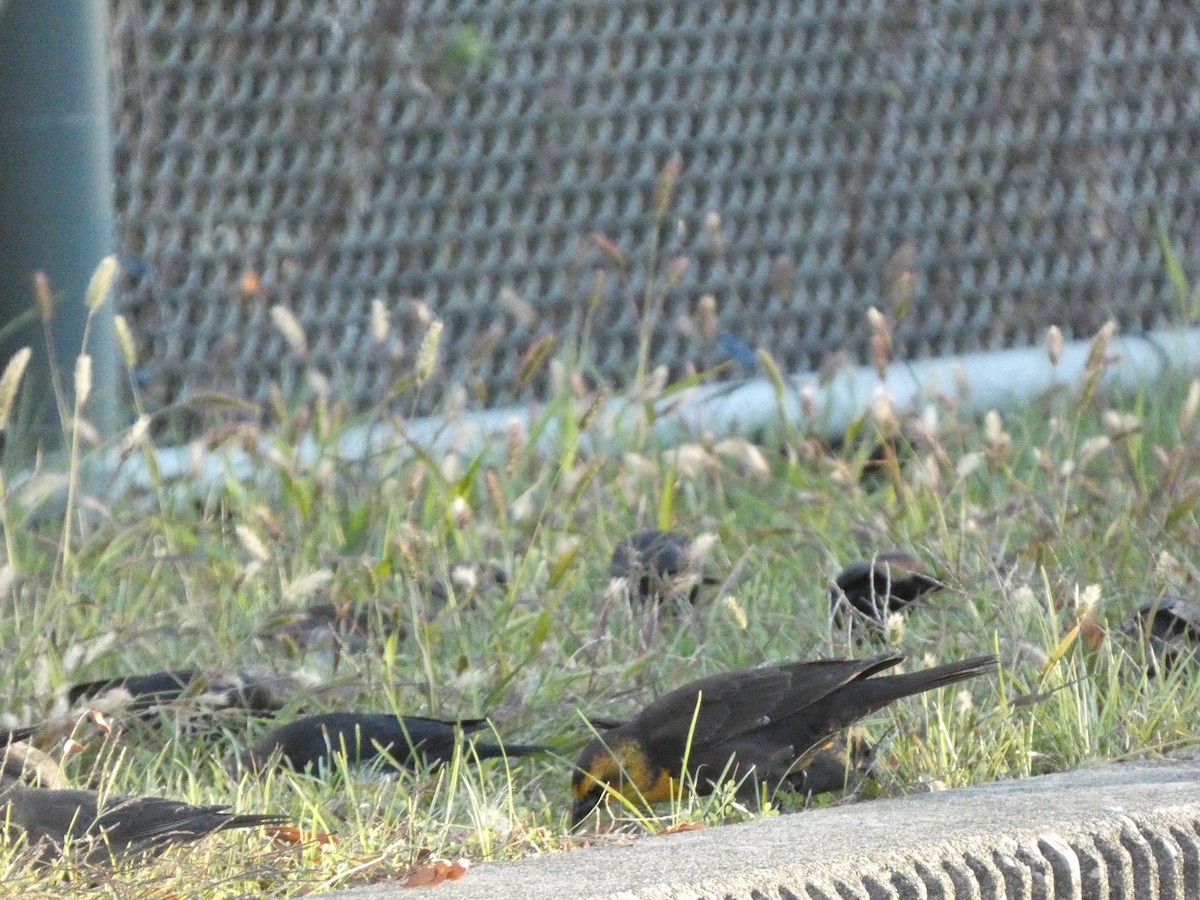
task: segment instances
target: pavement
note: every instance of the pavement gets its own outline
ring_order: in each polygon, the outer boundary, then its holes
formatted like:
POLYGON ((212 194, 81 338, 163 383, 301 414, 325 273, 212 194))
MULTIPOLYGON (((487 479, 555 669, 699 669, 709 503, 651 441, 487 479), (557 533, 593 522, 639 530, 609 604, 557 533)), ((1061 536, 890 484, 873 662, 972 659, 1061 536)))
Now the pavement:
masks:
MULTIPOLYGON (((435 887, 437 900, 547 900, 597 898, 616 900, 683 900, 689 898, 809 900, 953 898, 1079 898, 1200 899, 1200 758, 1103 765, 1066 773, 808 811, 736 825, 651 837, 507 862, 474 865, 463 880, 435 887)), ((383 882, 325 895, 346 900, 412 900, 412 890, 383 882)))

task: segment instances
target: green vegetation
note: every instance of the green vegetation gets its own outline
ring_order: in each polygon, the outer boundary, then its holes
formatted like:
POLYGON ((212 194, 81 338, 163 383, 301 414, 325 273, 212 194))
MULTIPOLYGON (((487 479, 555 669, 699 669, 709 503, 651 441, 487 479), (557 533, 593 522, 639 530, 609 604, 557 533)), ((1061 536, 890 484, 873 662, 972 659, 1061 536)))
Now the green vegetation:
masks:
MULTIPOLYGON (((399 439, 394 450, 355 460, 337 458, 337 440, 356 424, 319 390, 291 407, 276 405, 273 425, 245 424, 241 407, 216 407, 198 448, 247 452, 253 477, 164 480, 150 462, 151 429, 144 418, 121 438, 121 475, 137 460, 151 472, 149 486, 110 493, 107 481, 84 478, 101 452, 67 422, 69 459, 59 467, 42 462, 27 479, 9 465, 0 503, 7 559, 0 569, 0 644, 5 662, 0 704, 20 725, 61 715, 63 689, 74 681, 184 667, 225 669, 254 664, 307 675, 316 685, 281 712, 360 709, 455 717, 489 716, 503 740, 549 743, 560 756, 475 764, 467 757, 439 770, 382 778, 342 770, 322 779, 280 771, 261 781, 227 775, 224 760, 268 727, 239 713, 200 733, 182 717, 147 726, 125 720, 108 740, 80 737, 87 749, 63 762, 73 784, 289 814, 302 832, 335 834, 337 843, 278 844, 261 832, 219 835, 153 862, 63 879, 63 867, 40 871, 16 850, 0 848, 5 892, 75 895, 88 886, 109 896, 292 895, 399 876, 423 856, 507 859, 606 839, 566 831, 571 758, 591 734, 582 714, 620 718, 669 688, 705 674, 771 661, 878 652, 886 639, 854 643, 830 624, 828 584, 842 565, 897 547, 916 552, 947 586, 892 622, 886 640, 909 655, 911 668, 994 651, 1003 659, 1000 676, 906 700, 866 722, 880 747, 874 780, 838 802, 1013 778, 1195 746, 1200 729, 1200 684, 1193 664, 1147 679, 1142 648, 1115 629, 1132 607, 1152 597, 1196 591, 1199 386, 1180 377, 1122 396, 1104 389, 1105 350, 1099 345, 1083 384, 1068 385, 1019 412, 966 418, 950 397, 914 418, 875 410, 836 453, 789 424, 752 438, 656 446, 647 427, 621 434, 621 453, 592 454, 584 447, 613 445, 609 425, 594 409, 607 395, 566 376, 529 428, 475 454, 430 454, 399 439), (609 589, 607 567, 614 544, 636 527, 669 527, 716 536, 707 565, 724 583, 703 589, 698 605, 647 606, 609 589), (268 639, 281 615, 319 599, 342 605, 375 604, 368 649, 331 653, 268 639), (511 576, 508 588, 435 600, 428 587, 460 559, 499 562, 511 576), (295 445, 310 432, 317 457, 302 461, 295 445)), ((729 791, 681 799, 674 810, 611 810, 655 832, 686 822, 718 823, 752 816, 729 791)), ((670 388, 649 371, 632 395, 646 411, 670 388)), ((418 391, 435 367, 435 346, 425 348, 406 391, 418 391)), ((796 810, 804 800, 783 796, 772 809, 796 810)), ((572 364, 543 352, 537 365, 572 364)))

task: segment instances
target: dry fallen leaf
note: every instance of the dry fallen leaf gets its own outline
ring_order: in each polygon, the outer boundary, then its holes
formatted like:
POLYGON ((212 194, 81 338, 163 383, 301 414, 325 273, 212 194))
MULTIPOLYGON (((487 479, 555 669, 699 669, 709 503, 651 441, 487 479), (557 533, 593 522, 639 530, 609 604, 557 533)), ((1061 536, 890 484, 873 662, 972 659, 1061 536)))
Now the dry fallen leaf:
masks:
POLYGON ((320 846, 338 843, 337 836, 322 832, 312 832, 306 833, 294 826, 271 826, 265 829, 266 833, 280 843, 295 845, 311 843, 320 846))
POLYGON ((660 835, 665 835, 689 832, 701 830, 707 827, 703 822, 689 822, 687 823, 680 823, 663 830, 660 835))
POLYGON ((434 887, 448 881, 457 881, 465 877, 469 868, 469 862, 464 857, 453 861, 437 859, 429 863, 414 867, 408 874, 400 886, 408 888, 434 887))

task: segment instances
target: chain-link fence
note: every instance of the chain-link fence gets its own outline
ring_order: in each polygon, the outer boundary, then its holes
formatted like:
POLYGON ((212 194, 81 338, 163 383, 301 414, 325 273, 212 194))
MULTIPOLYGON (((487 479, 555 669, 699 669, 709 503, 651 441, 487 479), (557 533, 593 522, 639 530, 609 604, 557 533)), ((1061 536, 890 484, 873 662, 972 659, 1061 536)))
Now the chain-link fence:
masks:
POLYGON ((663 0, 111 0, 120 245, 127 262, 122 304, 140 336, 145 388, 158 404, 211 388, 261 400, 275 381, 287 395, 314 368, 354 408, 378 402, 411 370, 427 314, 445 321, 441 375, 420 396, 427 410, 457 384, 477 406, 536 396, 540 384, 518 385, 521 363, 544 335, 586 337, 585 372, 619 386, 628 384, 636 363, 639 311, 647 294, 663 299, 650 354, 676 371, 730 357, 753 366, 748 348, 765 345, 789 371, 815 370, 838 352, 863 361, 869 337, 865 311, 875 305, 895 320, 897 353, 912 357, 1034 342, 1052 322, 1081 337, 1113 316, 1127 332, 1162 325, 1179 313, 1160 238, 1167 233, 1185 272, 1200 276, 1200 12, 1193 2, 1109 0, 663 0), (302 364, 289 353, 269 311, 278 303, 293 311, 310 349, 302 364), (680 172, 663 222, 655 217, 661 171, 677 153, 680 172), (381 341, 379 311, 391 320, 381 341))

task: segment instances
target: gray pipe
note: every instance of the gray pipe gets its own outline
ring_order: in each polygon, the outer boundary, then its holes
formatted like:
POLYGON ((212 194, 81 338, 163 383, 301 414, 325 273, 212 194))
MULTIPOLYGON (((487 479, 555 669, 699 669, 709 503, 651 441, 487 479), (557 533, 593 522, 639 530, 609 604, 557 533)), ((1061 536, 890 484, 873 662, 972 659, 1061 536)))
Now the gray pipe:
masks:
MULTIPOLYGON (((103 0, 15 0, 0 6, 0 330, 0 370, 22 345, 34 351, 24 382, 24 401, 20 421, 28 430, 16 435, 26 453, 35 445, 50 446, 62 443, 63 431, 50 377, 50 358, 32 284, 34 272, 45 272, 57 301, 52 320, 54 354, 68 406, 72 403, 75 362, 81 351, 86 318, 85 291, 97 263, 115 251, 111 140, 107 97, 106 6, 103 0)), ((95 317, 88 349, 93 361, 92 389, 84 417, 105 436, 120 427, 111 301, 95 317)))
MULTIPOLYGON (((914 411, 940 395, 950 395, 965 413, 1012 409, 1059 385, 1078 384, 1084 375, 1092 341, 1066 343, 1055 365, 1044 347, 1031 347, 893 364, 882 380, 873 368, 846 369, 823 388, 814 374, 788 378, 784 407, 791 424, 836 438, 872 406, 880 392, 890 397, 897 412, 914 411), (811 416, 806 413, 801 393, 808 392, 811 416)), ((720 437, 736 434, 752 434, 778 424, 779 408, 773 386, 763 378, 740 383, 704 386, 659 402, 653 435, 665 447, 708 433, 720 437)), ((350 429, 337 445, 338 456, 350 460, 415 444, 436 455, 454 451, 469 457, 487 448, 503 448, 507 428, 515 421, 526 435, 531 421, 528 407, 513 407, 465 415, 457 419, 421 418, 398 426, 380 425, 350 429)), ((1200 329, 1157 332, 1135 337, 1114 337, 1109 346, 1110 363, 1103 369, 1105 384, 1132 387, 1150 384, 1171 369, 1195 370, 1200 359, 1200 329)), ((193 473, 190 453, 182 447, 157 450, 158 465, 165 478, 196 478, 203 484, 217 483, 228 471, 241 478, 255 478, 251 460, 241 451, 203 458, 201 470, 193 473)), ((622 399, 610 401, 601 417, 602 425, 591 433, 605 435, 584 448, 597 453, 620 448, 639 420, 641 406, 622 399)), ((318 445, 307 439, 299 446, 300 460, 307 464, 319 458, 318 445)), ((127 463, 122 478, 145 484, 144 468, 127 463)), ((558 438, 558 430, 552 422, 540 440, 548 450, 558 438)))

